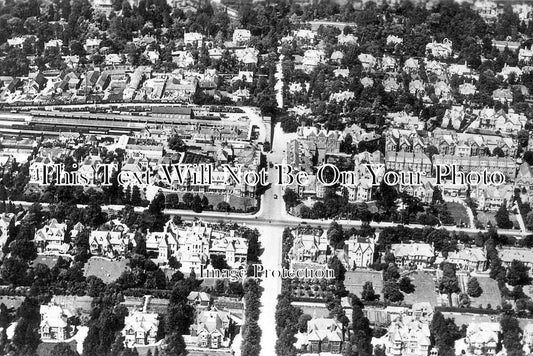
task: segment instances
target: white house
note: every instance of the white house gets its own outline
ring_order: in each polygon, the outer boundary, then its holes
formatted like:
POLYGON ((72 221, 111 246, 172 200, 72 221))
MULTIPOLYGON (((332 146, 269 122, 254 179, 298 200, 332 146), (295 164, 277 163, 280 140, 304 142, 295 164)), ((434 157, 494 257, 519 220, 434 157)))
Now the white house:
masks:
POLYGON ((124 344, 127 348, 132 348, 136 346, 142 346, 154 344, 156 343, 159 324, 158 314, 154 313, 150 313, 135 311, 130 315, 126 316, 124 322, 124 327, 121 334, 125 337, 124 344))
POLYGON ((438 42, 434 41, 426 45, 426 55, 430 54, 435 57, 438 58, 446 58, 452 55, 452 43, 453 42, 448 39, 444 39, 443 42, 438 42))
POLYGON ((72 332, 72 328, 69 324, 67 319, 73 315, 69 311, 57 305, 51 304, 41 306, 40 309, 41 321, 39 330, 42 340, 46 340, 63 341, 71 337, 72 332))
POLYGON ((251 37, 251 33, 249 30, 245 29, 235 29, 233 33, 233 43, 239 45, 247 44, 250 41, 251 37))
POLYGON ((201 33, 193 32, 189 32, 184 34, 184 44, 193 46, 195 45, 199 47, 201 47, 203 43, 203 36, 201 33))
POLYGON ((66 224, 62 224, 58 223, 56 219, 51 219, 44 227, 36 231, 34 240, 37 247, 38 251, 43 252, 47 252, 66 253, 70 247, 68 243, 64 243, 66 231, 66 224))

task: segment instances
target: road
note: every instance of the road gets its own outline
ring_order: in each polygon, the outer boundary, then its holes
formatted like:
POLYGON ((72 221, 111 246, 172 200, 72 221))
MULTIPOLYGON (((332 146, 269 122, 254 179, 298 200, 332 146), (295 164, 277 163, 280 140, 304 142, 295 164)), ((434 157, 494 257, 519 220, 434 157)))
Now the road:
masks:
MULTIPOLYGON (((244 224, 252 228, 257 228, 260 233, 260 241, 264 249, 261 259, 265 269, 280 269, 282 260, 282 233, 284 228, 288 226, 295 226, 303 223, 313 226, 327 227, 333 220, 314 220, 302 219, 289 215, 286 211, 283 201, 283 186, 273 184, 263 195, 259 212, 252 214, 234 214, 218 212, 204 212, 200 214, 189 211, 173 209, 166 209, 165 213, 171 215, 179 215, 185 220, 201 218, 202 220, 216 222, 220 221, 244 224)), ((277 298, 281 291, 281 279, 271 277, 262 279, 261 285, 263 289, 261 300, 259 323, 262 331, 261 356, 268 356, 275 355, 275 341, 277 337, 275 327, 275 311, 277 303, 277 298)), ((285 163, 285 150, 289 141, 294 138, 294 134, 284 134, 279 123, 274 129, 272 152, 268 154, 268 162, 285 163)), ((484 231, 473 228, 461 228, 452 226, 445 228, 451 231, 473 233, 484 231)), ((388 227, 397 226, 397 223, 387 222, 371 223, 371 225, 379 230, 388 227)), ((339 224, 347 226, 362 226, 362 221, 344 220, 336 220, 339 224)), ((524 232, 508 230, 499 230, 498 233, 503 235, 524 236, 524 232)), ((114 212, 122 210, 123 206, 102 206, 102 210, 108 212, 114 212)), ((273 168, 269 168, 269 175, 272 181, 277 171, 273 168)), ((15 205, 29 206, 33 203, 16 201, 15 205)), ((426 226, 410 223, 409 227, 423 228, 426 226)), ((135 208, 139 213, 147 208, 135 208)), ((49 204, 43 203, 43 208, 47 209, 49 204)), ((77 207, 84 208, 83 204, 77 207)))

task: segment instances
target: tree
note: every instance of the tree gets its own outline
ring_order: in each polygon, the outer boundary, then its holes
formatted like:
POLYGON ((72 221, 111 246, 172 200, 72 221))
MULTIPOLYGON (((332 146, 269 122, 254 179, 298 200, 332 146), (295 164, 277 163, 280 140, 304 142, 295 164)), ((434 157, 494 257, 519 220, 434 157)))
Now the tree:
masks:
POLYGON ((387 280, 384 284, 382 292, 385 300, 391 302, 397 302, 401 301, 405 298, 404 297, 399 288, 398 283, 392 280, 387 280))
POLYGON ((193 194, 188 192, 184 194, 183 193, 182 200, 183 202, 187 208, 190 208, 193 202, 194 198, 193 194))
POLYGON ((171 209, 175 209, 179 208, 179 198, 178 194, 173 193, 166 195, 166 202, 165 200, 166 206, 167 208, 171 209))
POLYGON ((187 148, 185 142, 178 136, 180 135, 172 135, 168 140, 168 147, 173 150, 175 151, 182 152, 186 151, 187 148))
POLYGON ((440 282, 439 289, 440 293, 444 294, 448 294, 449 301, 451 306, 451 293, 460 293, 460 290, 456 274, 455 265, 450 263, 443 263, 442 265, 443 275, 440 282))
POLYGON ((439 354, 443 355, 447 355, 452 350, 454 346, 455 340, 461 338, 461 333, 459 329, 451 318, 444 318, 443 314, 439 311, 435 311, 432 321, 430 325, 431 335, 433 340, 433 344, 439 349, 439 354))
POLYGON ((10 319, 9 312, 5 304, 1 302, 0 307, 0 328, 4 328, 4 329, 8 327, 10 323, 10 319))
POLYGON ((399 281, 399 287, 402 292, 407 293, 407 294, 412 293, 415 291, 415 287, 412 283, 410 278, 406 276, 403 276, 399 281))
POLYGON ((344 232, 342 226, 340 225, 335 221, 333 221, 329 226, 327 234, 330 246, 334 248, 336 248, 341 247, 344 242, 344 232))
POLYGON ((335 278, 336 280, 340 282, 344 281, 346 270, 344 266, 337 256, 335 256, 329 260, 328 265, 329 268, 334 270, 335 278))
POLYGON ((25 283, 26 277, 26 272, 28 265, 28 263, 18 258, 14 257, 6 257, 0 269, 0 275, 2 279, 16 286, 20 285, 25 283))
POLYGON ((70 344, 64 343, 58 343, 53 347, 52 352, 51 354, 55 356, 78 356, 79 354, 68 345, 70 344))
POLYGON ((195 195, 194 196, 193 201, 191 205, 191 209, 195 212, 197 213, 201 213, 202 212, 204 207, 202 203, 202 200, 198 194, 197 194, 195 195))
POLYGON ((473 277, 468 281, 467 286, 467 294, 472 297, 479 297, 482 293, 483 292, 476 277, 473 277))
POLYGON ((13 337, 13 343, 18 350, 17 354, 24 355, 33 355, 35 352, 40 341, 39 329, 40 317, 38 300, 27 296, 26 298, 19 308, 18 313, 19 320, 17 325, 16 325, 13 337))
POLYGON ((226 269, 226 270, 230 269, 229 265, 228 265, 226 260, 224 256, 222 255, 213 255, 211 258, 211 266, 215 269, 222 270, 226 269))
POLYGON ((364 301, 371 302, 376 300, 379 299, 379 295, 376 295, 373 286, 372 282, 366 281, 363 287, 363 290, 361 294, 361 297, 364 301))
POLYGON ((525 265, 522 261, 513 260, 510 265, 507 272, 507 280, 509 285, 514 286, 520 285, 521 286, 527 285, 531 283, 531 278, 529 275, 529 270, 530 268, 525 265))
POLYGON ((284 201, 286 205, 287 209, 289 209, 299 204, 299 197, 297 193, 293 190, 289 188, 286 188, 283 197, 284 201))
POLYGON ((398 268, 395 263, 389 263, 383 277, 385 281, 392 280, 397 280, 400 276, 400 274, 398 268))
POLYGON ((372 346, 371 342, 372 338, 372 330, 368 318, 364 314, 361 306, 357 303, 352 302, 352 334, 350 338, 350 345, 347 351, 347 355, 352 356, 359 356, 372 355, 372 346))
POLYGON ((312 316, 308 314, 302 314, 298 319, 298 331, 302 333, 307 332, 307 327, 308 321, 312 320, 312 316))
POLYGON ((140 188, 136 185, 134 185, 132 189, 131 198, 131 204, 134 206, 140 206, 142 203, 140 188))
POLYGON ((521 340, 522 331, 520 327, 517 319, 509 315, 503 315, 500 321, 501 330, 503 337, 503 344, 509 355, 511 352, 522 351, 522 347, 521 340))
POLYGON ((87 285, 87 294, 92 297, 97 297, 102 293, 105 291, 106 286, 104 282, 99 278, 95 276, 89 276, 86 281, 87 285))
POLYGON ((507 209, 507 204, 505 199, 497 212, 495 216, 495 219, 498 227, 504 229, 510 229, 513 227, 513 223, 511 221, 509 217, 509 213, 507 209))
POLYGON ((231 205, 228 203, 224 201, 222 201, 217 204, 217 210, 220 211, 227 212, 231 210, 231 205))

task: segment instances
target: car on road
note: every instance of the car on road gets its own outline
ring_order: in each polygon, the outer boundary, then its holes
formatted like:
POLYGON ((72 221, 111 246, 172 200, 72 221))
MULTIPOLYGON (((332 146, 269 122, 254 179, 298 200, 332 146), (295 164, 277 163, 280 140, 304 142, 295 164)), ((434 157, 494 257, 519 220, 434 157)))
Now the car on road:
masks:
POLYGON ((274 199, 277 199, 278 197, 278 195, 276 194, 274 194, 274 199))

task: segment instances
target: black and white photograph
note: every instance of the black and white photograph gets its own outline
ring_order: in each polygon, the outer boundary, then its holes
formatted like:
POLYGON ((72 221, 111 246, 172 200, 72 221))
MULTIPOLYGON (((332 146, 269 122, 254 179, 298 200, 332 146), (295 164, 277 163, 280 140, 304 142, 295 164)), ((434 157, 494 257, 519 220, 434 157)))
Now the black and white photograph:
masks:
POLYGON ((533 356, 533 0, 0 0, 0 356, 533 356))

